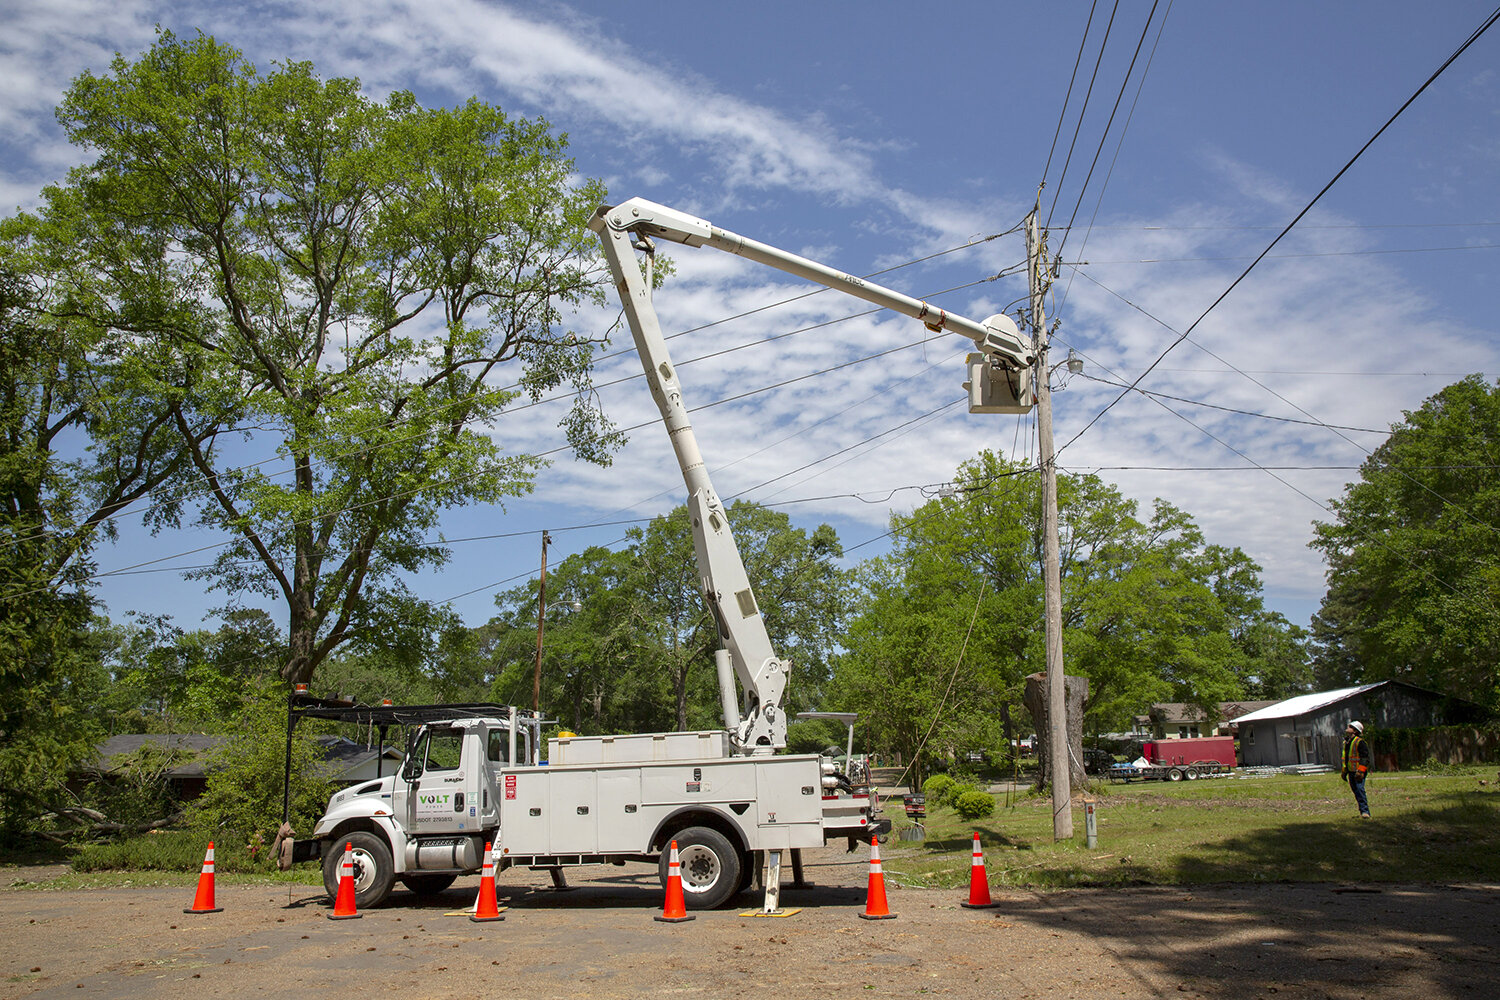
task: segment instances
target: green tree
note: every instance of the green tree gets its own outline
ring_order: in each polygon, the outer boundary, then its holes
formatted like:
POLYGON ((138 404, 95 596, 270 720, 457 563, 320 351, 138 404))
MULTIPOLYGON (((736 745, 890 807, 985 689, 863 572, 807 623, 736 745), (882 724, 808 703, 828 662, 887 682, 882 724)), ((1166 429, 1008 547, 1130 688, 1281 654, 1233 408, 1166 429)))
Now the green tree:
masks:
POLYGON ((1500 470, 1500 382, 1490 385, 1474 374, 1438 392, 1392 428, 1391 436, 1361 465, 1360 479, 1331 504, 1337 519, 1318 523, 1312 544, 1328 561, 1327 592, 1314 623, 1318 677, 1327 683, 1355 683, 1395 678, 1500 708, 1500 470))
MULTIPOLYGON (((896 540, 891 555, 866 565, 863 596, 839 670, 839 702, 866 712, 876 698, 886 703, 878 729, 886 749, 912 754, 914 739, 930 731, 928 754, 955 755, 996 746, 996 720, 1019 702, 1026 675, 1044 669, 1039 482, 1029 469, 987 451, 959 468, 954 495, 931 500, 911 514, 892 517, 896 540)), ((1069 674, 1087 676, 1091 687, 1086 711, 1100 728, 1115 728, 1156 700, 1186 701, 1211 710, 1222 700, 1243 696, 1246 687, 1297 662, 1297 637, 1280 618, 1263 611, 1258 567, 1240 551, 1208 545, 1189 514, 1158 500, 1144 521, 1135 505, 1097 477, 1063 475, 1058 484, 1065 662, 1069 674)))
MULTIPOLYGON (((280 824, 286 791, 287 701, 282 683, 267 680, 245 683, 245 695, 232 734, 207 759, 209 775, 205 792, 189 805, 189 822, 209 837, 232 843, 240 838, 259 839, 259 843, 270 845, 280 824)), ((294 829, 305 834, 324 811, 332 789, 312 725, 299 724, 291 741, 290 819, 294 829)))
POLYGON ((986 610, 973 614, 979 587, 951 593, 946 600, 929 601, 912 592, 898 555, 869 561, 860 567, 854 601, 857 611, 846 633, 829 699, 833 707, 860 713, 859 726, 865 742, 884 753, 897 754, 909 765, 909 787, 920 787, 926 775, 945 758, 962 759, 970 750, 994 749, 1002 737, 996 721, 1006 700, 1018 701, 1017 678, 995 660, 1010 638, 1001 623, 984 620, 986 611, 1001 613, 1003 607, 989 595, 979 601, 986 610))
MULTIPOLYGON (((547 615, 543 665, 543 702, 576 732, 687 730, 723 726, 713 654, 720 639, 703 596, 686 507, 680 507, 628 533, 628 546, 617 553, 597 546, 565 559, 548 573, 548 608, 565 610, 547 615)), ((786 700, 789 712, 808 705, 826 685, 847 602, 847 574, 834 564, 842 551, 833 528, 822 524, 810 533, 793 527, 785 514, 738 501, 728 508, 729 519, 777 654, 794 662, 786 700)), ((495 697, 527 705, 530 700, 535 654, 537 591, 535 581, 497 597, 502 612, 494 621, 495 697)))
POLYGON ((37 801, 60 805, 67 772, 89 759, 100 727, 88 708, 98 672, 87 583, 94 545, 113 534, 113 515, 157 486, 178 481, 185 465, 163 405, 136 392, 148 370, 169 381, 183 373, 170 360, 119 331, 92 324, 76 316, 76 302, 40 251, 33 220, 13 219, 0 223, 0 793, 0 837, 31 827, 37 801))
POLYGON ((497 503, 529 489, 539 458, 503 452, 486 431, 519 395, 534 399, 566 383, 580 391, 562 426, 577 455, 605 462, 616 438, 587 388, 596 341, 565 330, 564 310, 598 296, 601 277, 585 222, 604 195, 600 184, 575 181, 564 141, 543 121, 516 120, 477 100, 453 109, 424 109, 405 91, 377 104, 351 79, 321 80, 308 63, 288 63, 261 74, 234 50, 202 35, 185 41, 163 31, 145 55, 75 79, 57 114, 71 141, 94 154, 62 187, 49 188, 34 227, 79 314, 99 328, 127 330, 174 361, 154 380, 143 374, 140 398, 164 402, 202 488, 152 509, 153 525, 175 524, 192 509, 200 526, 232 536, 207 575, 235 607, 244 595, 277 599, 288 614, 282 677, 304 682, 336 647, 414 606, 401 574, 443 562, 448 552, 430 537, 441 509, 473 502, 497 503), (272 449, 285 467, 274 472, 245 458, 272 449))

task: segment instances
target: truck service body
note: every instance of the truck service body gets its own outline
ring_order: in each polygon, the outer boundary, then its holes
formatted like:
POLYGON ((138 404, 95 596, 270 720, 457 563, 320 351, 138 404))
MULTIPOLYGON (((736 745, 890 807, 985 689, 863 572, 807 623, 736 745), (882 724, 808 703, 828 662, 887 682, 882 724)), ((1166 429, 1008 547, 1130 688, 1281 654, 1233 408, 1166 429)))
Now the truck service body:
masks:
POLYGON ((529 732, 512 744, 512 710, 493 705, 491 714, 477 714, 484 706, 462 706, 464 717, 441 720, 443 706, 366 708, 333 706, 319 699, 294 696, 293 713, 390 725, 409 711, 430 719, 413 730, 412 745, 399 772, 336 792, 308 840, 294 842, 293 860, 322 860, 329 893, 336 892, 338 866, 346 843, 354 849, 357 905, 376 906, 399 879, 417 892, 441 891, 459 875, 475 873, 483 863, 485 844, 493 844, 498 870, 519 866, 557 871, 573 865, 658 861, 672 840, 678 840, 688 905, 707 907, 721 904, 749 884, 761 853, 815 847, 835 838, 862 839, 889 828, 877 818, 878 803, 869 789, 847 790, 825 780, 832 768, 818 755, 731 756, 725 731, 553 739, 546 764, 527 763, 529 732), (519 764, 510 762, 513 745, 519 747, 519 764))
POLYGON ((458 876, 479 871, 485 843, 493 843, 498 870, 516 866, 551 869, 556 880, 567 865, 640 861, 657 864, 665 882, 669 844, 677 841, 688 907, 719 906, 748 885, 762 856, 768 863, 765 909, 776 908, 781 855, 833 840, 864 838, 889 829, 874 794, 818 755, 784 755, 787 719, 781 702, 791 664, 776 656, 720 498, 712 486, 651 299, 655 239, 724 250, 817 282, 970 339, 978 349, 967 361, 971 412, 1022 413, 1031 407, 1034 346, 1004 314, 977 322, 646 200, 601 207, 589 225, 599 236, 646 376, 687 488, 696 563, 721 642, 714 654, 725 728, 714 731, 551 739, 544 766, 538 744, 543 719, 501 706, 364 707, 293 694, 288 733, 298 717, 339 718, 381 728, 400 727, 408 733, 408 751, 400 772, 337 792, 309 838, 277 852, 289 862, 321 858, 330 896, 345 844, 353 851, 358 906, 372 906, 384 899, 397 877, 417 892, 442 891, 458 876))

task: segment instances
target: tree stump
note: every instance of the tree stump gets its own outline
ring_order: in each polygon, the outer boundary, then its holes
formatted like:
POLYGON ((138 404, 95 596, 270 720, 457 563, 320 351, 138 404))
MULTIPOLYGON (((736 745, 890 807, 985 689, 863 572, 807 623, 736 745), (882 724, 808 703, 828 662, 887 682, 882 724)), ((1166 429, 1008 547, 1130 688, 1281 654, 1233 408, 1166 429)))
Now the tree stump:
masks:
MULTIPOLYGON (((1083 706, 1088 694, 1089 685, 1087 677, 1065 676, 1065 696, 1066 740, 1069 752, 1070 791, 1082 787, 1086 780, 1082 750, 1083 728, 1083 706)), ((1050 780, 1050 745, 1047 706, 1047 679, 1045 673, 1035 673, 1027 676, 1023 696, 1023 703, 1031 714, 1036 728, 1038 764, 1036 788, 1040 789, 1048 787, 1050 780)))

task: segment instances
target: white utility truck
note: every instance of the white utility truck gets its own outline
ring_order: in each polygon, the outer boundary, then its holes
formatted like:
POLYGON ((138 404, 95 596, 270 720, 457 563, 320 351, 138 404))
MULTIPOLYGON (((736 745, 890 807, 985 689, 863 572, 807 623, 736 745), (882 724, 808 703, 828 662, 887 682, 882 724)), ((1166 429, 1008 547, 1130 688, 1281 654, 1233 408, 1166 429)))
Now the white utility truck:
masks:
POLYGON ((651 299, 653 239, 713 247, 804 277, 971 339, 979 349, 968 361, 971 412, 1026 412, 1030 407, 1033 345, 1005 315, 979 323, 641 198, 600 209, 589 225, 600 237, 642 364, 686 483, 697 566, 722 641, 715 655, 725 728, 702 732, 557 738, 549 741, 544 765, 538 745, 542 721, 531 713, 495 706, 364 707, 293 695, 289 732, 297 717, 342 718, 386 731, 395 725, 407 731, 408 747, 400 772, 339 791, 307 840, 296 841, 281 855, 291 861, 320 859, 331 896, 344 845, 353 845, 357 906, 381 903, 397 878, 416 892, 440 892, 459 876, 480 871, 484 842, 493 842, 498 870, 519 866, 550 870, 560 885, 567 865, 654 862, 665 882, 668 844, 677 840, 688 907, 719 907, 748 885, 765 858, 766 911, 777 909, 781 855, 837 839, 860 840, 889 829, 870 790, 852 788, 848 778, 818 755, 787 755, 783 695, 790 664, 774 651, 722 503, 712 487, 651 299))

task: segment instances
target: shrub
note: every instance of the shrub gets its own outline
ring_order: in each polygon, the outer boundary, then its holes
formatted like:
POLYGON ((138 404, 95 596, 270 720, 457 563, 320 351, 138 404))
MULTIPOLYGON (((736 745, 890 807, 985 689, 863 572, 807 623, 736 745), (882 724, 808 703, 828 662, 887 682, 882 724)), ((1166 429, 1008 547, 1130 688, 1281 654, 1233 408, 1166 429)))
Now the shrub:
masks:
MULTIPOLYGON (((258 843, 269 846, 281 821, 286 746, 286 696, 279 682, 267 682, 245 701, 235 733, 211 755, 206 791, 190 805, 188 820, 201 839, 240 844, 258 843)), ((333 788, 320 769, 322 758, 308 725, 298 725, 292 742, 291 797, 291 824, 305 836, 325 806, 333 788)))
MULTIPOLYGON (((138 871, 171 871, 191 874, 200 871, 208 841, 199 833, 185 830, 153 832, 121 840, 85 846, 72 860, 71 868, 79 873, 117 870, 138 871)), ((221 840, 215 843, 215 872, 247 872, 267 870, 271 867, 267 849, 259 848, 253 856, 246 845, 237 838, 233 840, 221 840)))
POLYGON ((969 789, 958 794, 953 803, 954 810, 965 820, 975 820, 991 816, 994 812, 995 802, 993 796, 986 792, 975 789, 969 789))
POLYGON ((954 789, 959 785, 950 775, 942 774, 934 774, 923 783, 923 792, 926 797, 929 809, 948 804, 954 789))

